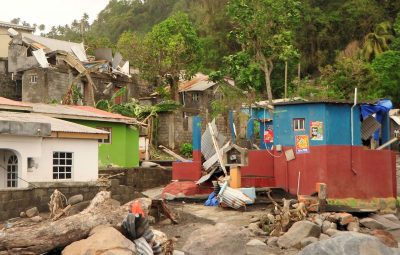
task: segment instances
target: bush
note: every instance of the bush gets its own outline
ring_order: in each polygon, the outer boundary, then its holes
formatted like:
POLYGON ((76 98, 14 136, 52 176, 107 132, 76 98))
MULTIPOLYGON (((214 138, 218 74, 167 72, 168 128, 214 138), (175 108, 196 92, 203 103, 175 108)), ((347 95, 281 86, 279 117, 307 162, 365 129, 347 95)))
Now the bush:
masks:
POLYGON ((192 157, 192 150, 193 152, 192 144, 188 143, 185 143, 180 146, 180 152, 182 156, 187 157, 192 157))

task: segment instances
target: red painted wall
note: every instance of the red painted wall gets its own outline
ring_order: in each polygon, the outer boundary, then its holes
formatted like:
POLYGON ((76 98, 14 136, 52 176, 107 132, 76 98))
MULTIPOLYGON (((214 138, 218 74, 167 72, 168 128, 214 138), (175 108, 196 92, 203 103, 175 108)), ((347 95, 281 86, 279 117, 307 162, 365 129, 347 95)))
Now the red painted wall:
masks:
MULTIPOLYGON (((395 157, 394 153, 388 150, 377 151, 367 150, 360 146, 350 147, 352 146, 312 146, 309 153, 296 155, 296 159, 286 163, 286 157, 274 158, 275 176, 276 186, 284 188, 294 195, 297 191, 298 176, 300 171, 300 180, 299 193, 303 195, 309 195, 315 192, 315 183, 320 182, 327 183, 329 198, 347 198, 351 197, 356 198, 391 197, 396 196, 395 175, 395 157)), ((285 150, 291 147, 286 147, 285 150)))

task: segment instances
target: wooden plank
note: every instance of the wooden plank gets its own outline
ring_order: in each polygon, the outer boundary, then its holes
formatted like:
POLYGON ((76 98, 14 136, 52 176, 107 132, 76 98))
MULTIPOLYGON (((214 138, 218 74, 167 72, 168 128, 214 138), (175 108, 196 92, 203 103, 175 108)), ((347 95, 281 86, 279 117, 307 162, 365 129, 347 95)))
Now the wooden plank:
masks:
POLYGON ((183 162, 188 162, 190 161, 186 159, 170 150, 164 146, 163 145, 159 145, 159 149, 160 148, 165 152, 175 158, 183 162))
POLYGON ((222 157, 218 143, 215 136, 215 133, 211 124, 212 123, 208 123, 208 124, 210 131, 211 136, 214 146, 216 153, 217 154, 220 165, 226 177, 228 175, 222 157))

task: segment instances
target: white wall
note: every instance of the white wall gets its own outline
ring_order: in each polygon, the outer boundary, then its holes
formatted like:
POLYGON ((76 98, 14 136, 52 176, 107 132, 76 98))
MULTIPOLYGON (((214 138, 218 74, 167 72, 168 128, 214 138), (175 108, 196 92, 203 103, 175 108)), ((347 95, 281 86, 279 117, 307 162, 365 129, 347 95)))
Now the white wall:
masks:
MULTIPOLYGON (((69 139, 47 138, 4 135, 0 134, 0 150, 13 150, 18 157, 18 176, 23 179, 29 182, 69 182, 76 181, 80 182, 93 181, 97 180, 98 176, 98 141, 95 139, 69 139), (53 151, 69 152, 73 152, 73 158, 72 179, 68 180, 53 180, 52 172, 53 170, 53 151), (37 159, 38 167, 28 171, 28 157, 37 159)), ((28 187, 28 183, 18 179, 18 188, 28 187)), ((0 173, 0 188, 4 188, 2 185, 6 176, 0 173)))
MULTIPOLYGON (((27 158, 30 157, 41 158, 41 150, 42 138, 38 137, 29 137, 6 135, 0 135, 0 149, 13 150, 16 155, 17 155, 18 159, 18 176, 23 179, 28 181, 27 170, 27 158)), ((18 187, 27 187, 28 183, 18 179, 18 187)), ((0 183, 4 183, 4 180, 0 180, 0 183)), ((0 175, 0 178, 2 178, 2 175, 0 175)))
POLYGON ((98 177, 98 140, 90 139, 69 139, 47 138, 43 138, 39 167, 31 172, 28 172, 28 179, 32 182, 61 182, 80 181, 78 182, 95 181, 98 177), (72 179, 68 180, 53 180, 52 172, 53 162, 53 151, 68 152, 73 152, 73 158, 72 179))

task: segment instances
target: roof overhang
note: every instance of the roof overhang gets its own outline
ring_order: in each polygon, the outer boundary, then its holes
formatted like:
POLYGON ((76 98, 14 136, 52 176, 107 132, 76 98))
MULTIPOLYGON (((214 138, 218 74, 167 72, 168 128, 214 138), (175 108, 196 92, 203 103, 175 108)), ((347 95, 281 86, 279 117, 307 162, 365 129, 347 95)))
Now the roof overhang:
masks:
POLYGON ((105 133, 97 133, 99 134, 93 133, 84 133, 66 132, 59 132, 53 131, 50 137, 52 138, 56 138, 75 139, 105 139, 107 138, 109 134, 105 133))

